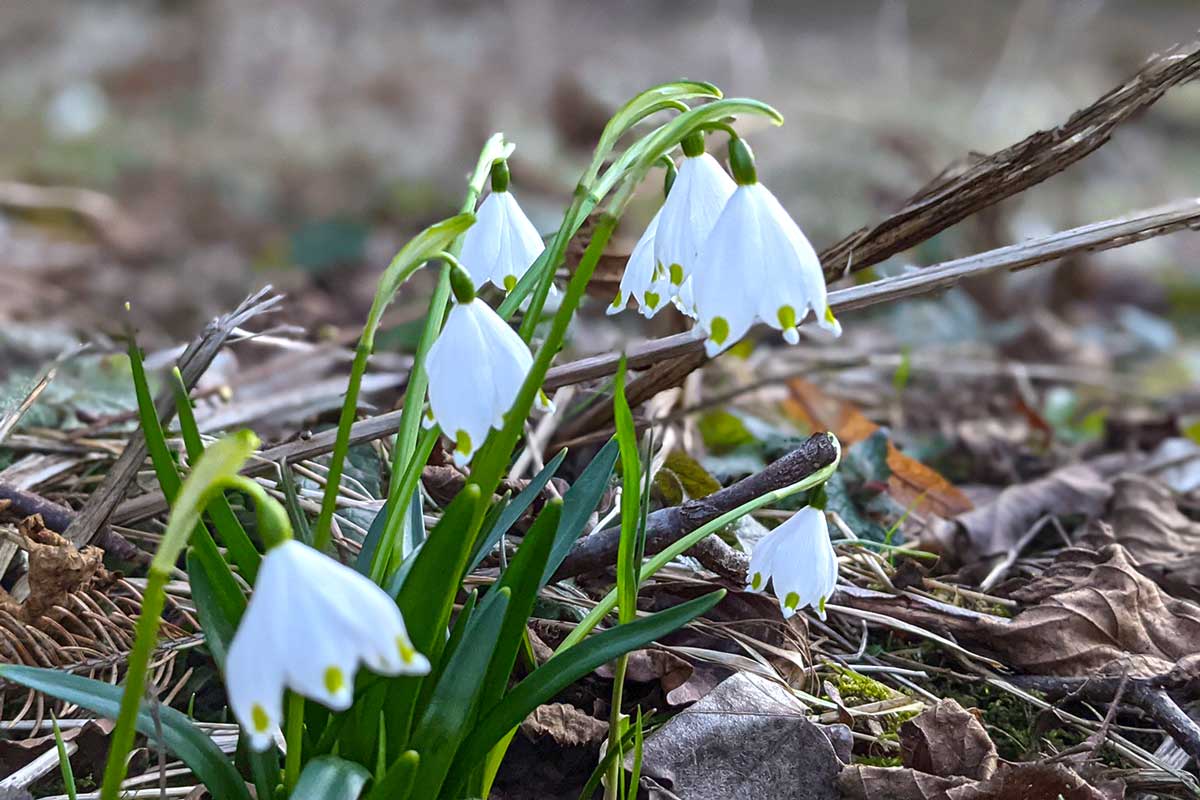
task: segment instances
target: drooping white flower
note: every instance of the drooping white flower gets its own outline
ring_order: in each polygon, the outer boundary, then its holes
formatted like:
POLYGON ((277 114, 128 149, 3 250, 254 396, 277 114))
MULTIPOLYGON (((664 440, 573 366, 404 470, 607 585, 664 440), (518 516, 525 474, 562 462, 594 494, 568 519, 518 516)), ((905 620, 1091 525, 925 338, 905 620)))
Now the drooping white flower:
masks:
POLYGON ((796 326, 813 310, 818 325, 839 336, 842 329, 829 308, 824 277, 819 258, 803 233, 769 190, 757 181, 749 148, 737 138, 730 145, 731 158, 738 184, 701 250, 694 276, 694 295, 699 324, 708 335, 706 350, 712 357, 738 342, 757 321, 782 331, 784 339, 792 345, 800 341, 796 326))
POLYGON ((736 186, 717 161, 704 151, 703 137, 697 135, 684 139, 685 156, 661 210, 654 241, 654 261, 659 274, 667 278, 676 291, 695 270, 699 253, 736 186))
POLYGON ((492 191, 478 208, 474 225, 464 234, 462 250, 459 259, 477 287, 488 282, 507 291, 511 290, 543 251, 544 244, 539 234, 508 189, 508 172, 502 161, 496 163, 492 175, 492 191))
POLYGON ((628 300, 632 298, 643 316, 650 319, 667 305, 666 301, 675 290, 666 279, 665 273, 657 267, 654 258, 654 245, 662 208, 652 219, 631 253, 625 268, 617 295, 605 312, 610 315, 618 313, 624 309, 628 300))
POLYGON ((821 619, 825 619, 824 603, 834 592, 838 571, 837 558, 831 543, 824 511, 807 505, 761 539, 752 551, 748 573, 748 588, 755 591, 763 590, 769 581, 773 581, 773 592, 779 600, 783 617, 790 617, 799 609, 812 605, 821 619))
MULTIPOLYGON (((461 466, 468 464, 490 429, 503 427, 505 414, 510 410, 531 367, 532 359, 527 343, 481 299, 474 298, 466 302, 455 303, 439 336, 430 349, 427 360, 431 417, 426 417, 426 424, 435 423, 455 441, 454 461, 461 466)), ((549 408, 549 400, 539 391, 539 405, 549 408)))
POLYGON ((237 720, 249 734, 251 748, 265 750, 279 732, 285 688, 337 710, 344 710, 352 704, 355 674, 360 664, 382 675, 426 674, 431 666, 425 656, 414 651, 400 611, 389 595, 364 575, 297 541, 287 541, 269 550, 262 560, 252 596, 228 651, 225 669, 230 706, 237 720))

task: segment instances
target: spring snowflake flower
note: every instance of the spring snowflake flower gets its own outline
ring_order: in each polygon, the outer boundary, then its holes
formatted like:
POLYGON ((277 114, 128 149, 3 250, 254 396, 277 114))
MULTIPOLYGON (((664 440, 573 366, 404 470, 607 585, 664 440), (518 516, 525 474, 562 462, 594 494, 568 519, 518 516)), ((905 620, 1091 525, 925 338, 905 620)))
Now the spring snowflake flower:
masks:
MULTIPOLYGON (((503 428, 505 415, 513 405, 532 364, 532 356, 526 343, 491 307, 476 297, 467 277, 461 270, 454 269, 452 283, 457 301, 449 313, 445 326, 429 351, 426 363, 429 377, 430 412, 425 419, 427 425, 435 423, 455 441, 454 460, 460 466, 467 465, 491 428, 503 428)), ((545 394, 539 391, 538 405, 547 410, 552 406, 545 394)))
POLYGON ((544 244, 536 229, 508 190, 509 174, 504 161, 497 161, 492 170, 492 191, 476 211, 476 222, 464 235, 460 260, 475 284, 480 285, 488 282, 509 292, 544 250, 544 244))
POLYGON ((773 592, 779 600, 783 617, 790 617, 799 609, 812 605, 821 619, 825 619, 825 602, 833 593, 837 581, 838 563, 830 539, 824 511, 808 505, 762 538, 752 552, 748 573, 748 588, 755 591, 763 590, 768 581, 773 581, 773 592))
POLYGON ((828 306, 825 282, 819 258, 805 236, 769 190, 758 182, 750 149, 738 138, 730 142, 730 161, 738 184, 701 250, 696 266, 694 292, 699 324, 707 334, 706 351, 712 357, 738 342, 757 321, 781 331, 785 340, 792 345, 800 341, 796 327, 812 309, 820 326, 838 336, 842 329, 828 306))
POLYGON ((684 158, 662 208, 654 240, 655 278, 666 278, 676 292, 696 267, 698 255, 736 187, 717 161, 705 152, 703 134, 693 134, 683 139, 684 158))
POLYGON ((361 663, 381 675, 426 674, 431 666, 425 656, 414 651, 400 611, 392 599, 369 578, 302 543, 290 540, 270 549, 263 559, 253 593, 227 654, 226 684, 233 713, 250 737, 250 747, 260 751, 269 747, 279 732, 285 687, 336 710, 345 710, 352 704, 355 673, 361 663))
POLYGON ((627 300, 632 297, 644 317, 651 318, 668 305, 665 301, 672 293, 672 288, 660 274, 654 260, 654 244, 662 209, 652 219, 631 253, 626 265, 616 297, 606 310, 607 314, 612 315, 624 310, 627 300))

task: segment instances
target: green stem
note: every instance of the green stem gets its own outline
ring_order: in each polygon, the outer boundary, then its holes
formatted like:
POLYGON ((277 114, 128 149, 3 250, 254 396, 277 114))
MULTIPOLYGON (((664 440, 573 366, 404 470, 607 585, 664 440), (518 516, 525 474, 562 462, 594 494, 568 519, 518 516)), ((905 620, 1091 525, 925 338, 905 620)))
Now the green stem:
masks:
POLYGON ((622 715, 621 708, 623 697, 623 685, 628 665, 628 653, 621 655, 617 660, 614 672, 614 682, 609 723, 609 747, 618 749, 618 753, 611 761, 608 770, 607 783, 604 796, 606 800, 615 800, 618 796, 618 786, 624 766, 623 759, 620 752, 623 732, 621 728, 622 715))
POLYGON ((287 691, 287 697, 286 722, 287 728, 285 736, 287 746, 285 758, 285 785, 289 793, 293 790, 299 780, 301 769, 302 743, 304 720, 304 712, 305 702, 304 697, 293 691, 287 691))
POLYGON ((323 553, 330 543, 332 532, 332 519, 336 506, 338 490, 343 472, 345 459, 349 446, 350 430, 357 413, 357 399, 372 349, 372 343, 364 336, 358 343, 347 386, 344 403, 341 411, 335 443, 326 479, 326 487, 314 533, 313 547, 323 553))
POLYGON ((165 587, 171 572, 152 563, 142 601, 142 606, 135 629, 135 641, 129 657, 125 685, 116 726, 112 734, 108 759, 105 767, 100 800, 118 800, 121 783, 126 775, 127 755, 131 749, 136 729, 136 719, 141 699, 145 689, 147 672, 157 638, 159 622, 165 602, 165 587))
MULTIPOLYGON (((711 534, 757 509, 823 483, 835 472, 840 462, 841 451, 836 439, 832 434, 828 434, 838 449, 838 455, 833 463, 817 471, 798 482, 760 496, 724 514, 678 540, 648 560, 642 570, 643 579, 649 578, 665 565, 711 534)), ((618 599, 616 588, 608 593, 562 642, 555 652, 560 653, 583 640, 595 626, 617 607, 618 599)))

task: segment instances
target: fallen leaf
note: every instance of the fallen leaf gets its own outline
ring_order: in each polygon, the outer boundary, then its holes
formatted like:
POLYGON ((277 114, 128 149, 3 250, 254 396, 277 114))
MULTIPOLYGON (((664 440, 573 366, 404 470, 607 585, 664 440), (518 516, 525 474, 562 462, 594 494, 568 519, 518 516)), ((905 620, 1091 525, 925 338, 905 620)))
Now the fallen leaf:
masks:
POLYGON ((1122 545, 1142 572, 1175 597, 1200 602, 1200 524, 1191 520, 1178 510, 1172 492, 1159 481, 1131 473, 1116 480, 1106 521, 1094 523, 1079 540, 1080 545, 1095 549, 1114 543, 1122 545))
POLYGON ((80 549, 58 534, 44 527, 38 515, 23 521, 19 529, 27 541, 28 561, 29 597, 20 609, 21 617, 25 622, 34 622, 55 606, 64 604, 68 595, 85 588, 111 583, 111 577, 102 565, 103 551, 93 545, 80 549))
POLYGON ((1180 659, 1200 651, 1200 606, 1171 597, 1140 572, 1124 548, 1112 544, 1095 553, 1076 548, 1061 553, 1041 577, 1010 596, 1024 603, 1037 603, 1017 614, 1008 624, 993 628, 989 646, 1004 653, 1007 665, 1031 674, 1061 675, 1118 674, 1127 670, 1131 678, 1167 673, 1180 659))
POLYGON ((903 765, 923 772, 942 777, 961 776, 977 780, 988 779, 997 770, 997 749, 977 717, 952 699, 944 699, 902 724, 899 733, 903 765))
POLYGON ((942 778, 904 767, 891 768, 856 765, 847 766, 837 778, 843 800, 1119 800, 1125 795, 1121 784, 1106 784, 1103 791, 1090 785, 1072 770, 1062 765, 1031 762, 1002 765, 994 776, 982 781, 975 781, 965 778, 942 778))
POLYGON ((608 733, 608 727, 606 723, 587 714, 574 706, 564 703, 553 703, 540 706, 531 713, 521 724, 521 732, 534 739, 549 735, 557 743, 564 746, 581 746, 595 744, 605 739, 608 733))
POLYGON ((1093 468, 1084 464, 1073 464, 1030 482, 1007 487, 987 503, 955 517, 948 523, 931 527, 938 549, 953 555, 962 563, 970 563, 1005 554, 1027 534, 1033 524, 1045 515, 1097 517, 1101 512, 1112 493, 1111 485, 1093 468))
POLYGON ((849 758, 851 746, 850 730, 843 725, 820 726, 806 719, 807 708, 785 687, 754 674, 739 673, 724 681, 705 698, 674 717, 644 740, 643 774, 686 800, 723 800, 734 797, 744 800, 838 800, 836 780, 843 761, 849 758))

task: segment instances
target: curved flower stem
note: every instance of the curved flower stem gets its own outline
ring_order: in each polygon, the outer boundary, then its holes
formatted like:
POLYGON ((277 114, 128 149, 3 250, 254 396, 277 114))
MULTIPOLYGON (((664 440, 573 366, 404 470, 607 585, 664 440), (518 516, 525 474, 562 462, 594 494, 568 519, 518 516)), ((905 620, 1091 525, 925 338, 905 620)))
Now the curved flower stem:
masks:
MULTIPOLYGON (((840 445, 832 434, 828 434, 837 448, 838 456, 833 463, 788 486, 762 495, 720 516, 675 542, 648 560, 643 567, 641 572, 643 579, 650 577, 668 563, 711 534, 757 509, 823 483, 833 475, 839 465, 841 453, 840 445)), ((555 652, 560 653, 583 640, 595 626, 617 607, 617 590, 608 593, 562 642, 555 652)))
POLYGON ((295 787, 300 777, 305 703, 303 696, 293 691, 287 691, 287 728, 285 736, 287 744, 285 758, 284 785, 290 793, 295 787))

